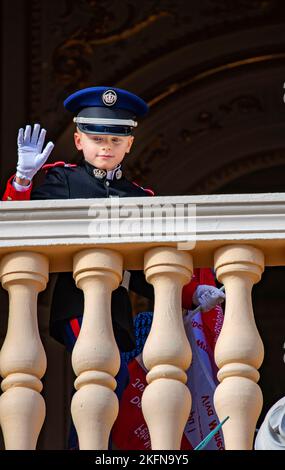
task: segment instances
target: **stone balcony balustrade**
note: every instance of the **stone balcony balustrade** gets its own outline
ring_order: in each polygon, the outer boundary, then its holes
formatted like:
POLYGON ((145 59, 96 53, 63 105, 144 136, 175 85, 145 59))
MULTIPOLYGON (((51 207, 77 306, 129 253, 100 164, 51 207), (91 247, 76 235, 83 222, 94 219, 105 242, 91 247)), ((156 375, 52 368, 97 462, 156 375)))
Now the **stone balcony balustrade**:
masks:
POLYGON ((140 198, 1 202, 0 207, 0 281, 9 294, 9 316, 8 327, 0 355, 0 371, 2 378, 0 404, 0 421, 6 449, 35 449, 40 431, 45 419, 45 402, 42 395, 42 381, 47 365, 46 355, 40 338, 37 315, 37 294, 45 289, 50 273, 72 271, 77 286, 83 290, 85 302, 83 322, 79 337, 72 354, 72 364, 76 377, 71 412, 79 437, 80 449, 107 449, 109 434, 118 412, 118 401, 114 392, 120 357, 112 329, 111 312, 111 293, 121 282, 123 270, 144 270, 147 281, 153 285, 155 294, 154 321, 143 352, 144 364, 148 370, 147 379, 148 385, 143 393, 142 408, 149 430, 153 449, 179 449, 183 430, 191 409, 191 395, 186 385, 186 372, 191 362, 191 349, 183 327, 181 300, 182 287, 191 279, 193 267, 214 267, 218 280, 224 284, 226 293, 225 319, 215 352, 219 382, 215 395, 215 408, 221 421, 226 415, 230 417, 223 427, 226 449, 252 449, 256 423, 262 408, 262 393, 257 383, 264 353, 262 341, 256 327, 251 298, 251 287, 260 280, 265 266, 285 266, 285 193, 264 194, 187 196, 140 198))

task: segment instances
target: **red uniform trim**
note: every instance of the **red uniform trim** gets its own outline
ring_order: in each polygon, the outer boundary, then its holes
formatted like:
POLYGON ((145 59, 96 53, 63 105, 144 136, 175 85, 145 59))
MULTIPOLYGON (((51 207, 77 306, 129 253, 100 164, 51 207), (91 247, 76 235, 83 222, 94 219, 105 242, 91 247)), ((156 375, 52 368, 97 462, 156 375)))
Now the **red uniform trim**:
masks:
POLYGON ((133 184, 137 187, 138 187, 142 189, 146 192, 151 196, 154 196, 155 194, 153 190, 149 188, 144 188, 139 185, 135 182, 133 180, 132 184, 133 184))
POLYGON ((77 167, 77 164, 69 164, 63 161, 59 161, 52 163, 43 165, 41 169, 47 171, 52 168, 59 167, 77 167))
POLYGON ((3 201, 9 201, 14 200, 18 201, 25 200, 30 200, 30 196, 32 188, 32 182, 28 190, 22 191, 18 191, 13 187, 12 183, 14 179, 15 175, 14 173, 8 180, 4 194, 2 198, 3 201))
POLYGON ((70 324, 73 332, 76 338, 78 338, 80 330, 80 326, 79 322, 77 318, 75 318, 70 320, 70 324))

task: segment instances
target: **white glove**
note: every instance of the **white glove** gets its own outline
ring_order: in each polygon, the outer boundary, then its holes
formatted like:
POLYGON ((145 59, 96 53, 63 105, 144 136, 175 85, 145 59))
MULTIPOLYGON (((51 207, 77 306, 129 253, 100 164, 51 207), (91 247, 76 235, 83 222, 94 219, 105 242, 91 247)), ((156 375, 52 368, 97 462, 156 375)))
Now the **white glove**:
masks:
POLYGON ((46 134, 45 128, 40 131, 40 125, 36 123, 31 136, 31 126, 27 125, 24 132, 23 128, 19 129, 18 138, 18 159, 16 177, 32 180, 33 177, 46 161, 55 145, 50 141, 46 146, 42 152, 42 150, 46 134))
POLYGON ((193 303, 196 305, 200 305, 202 310, 207 312, 213 308, 218 304, 224 301, 225 295, 222 291, 217 288, 213 286, 207 285, 199 285, 196 289, 193 296, 193 303))

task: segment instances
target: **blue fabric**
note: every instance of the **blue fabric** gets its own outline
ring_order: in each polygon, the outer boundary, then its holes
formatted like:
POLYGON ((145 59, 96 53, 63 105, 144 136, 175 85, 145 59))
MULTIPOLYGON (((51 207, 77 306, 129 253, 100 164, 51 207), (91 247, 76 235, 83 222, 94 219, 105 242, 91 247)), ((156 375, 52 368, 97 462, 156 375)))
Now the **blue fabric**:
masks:
POLYGON ((134 94, 125 90, 112 87, 99 86, 95 87, 91 87, 79 90, 71 95, 63 102, 66 109, 74 113, 78 113, 81 109, 91 107, 106 107, 102 99, 102 95, 109 90, 115 92, 117 98, 114 104, 109 106, 114 110, 121 109, 129 111, 136 116, 142 116, 146 114, 148 110, 148 105, 141 98, 134 94))
POLYGON ((153 312, 141 312, 134 318, 134 326, 136 346, 132 351, 122 353, 124 360, 128 363, 141 353, 151 328, 153 317, 153 312))
MULTIPOLYGON (((64 323, 64 327, 63 336, 65 345, 68 351, 71 353, 76 342, 77 338, 74 333, 70 324, 70 320, 66 320, 64 323)), ((82 315, 81 317, 77 317, 80 327, 81 327, 82 321, 82 315)))

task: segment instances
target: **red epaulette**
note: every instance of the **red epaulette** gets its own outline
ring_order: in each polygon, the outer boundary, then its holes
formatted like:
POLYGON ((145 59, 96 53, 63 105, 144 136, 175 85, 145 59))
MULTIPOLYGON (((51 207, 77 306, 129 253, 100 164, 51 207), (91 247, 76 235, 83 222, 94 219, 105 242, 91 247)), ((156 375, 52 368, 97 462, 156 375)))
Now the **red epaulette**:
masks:
POLYGON ((59 161, 52 163, 43 165, 41 169, 47 171, 51 168, 60 167, 77 167, 77 164, 70 164, 63 161, 59 161))
POLYGON ((144 188, 137 184, 138 183, 132 182, 132 184, 133 184, 137 187, 141 188, 143 190, 151 196, 154 196, 155 194, 153 190, 149 188, 144 188))

